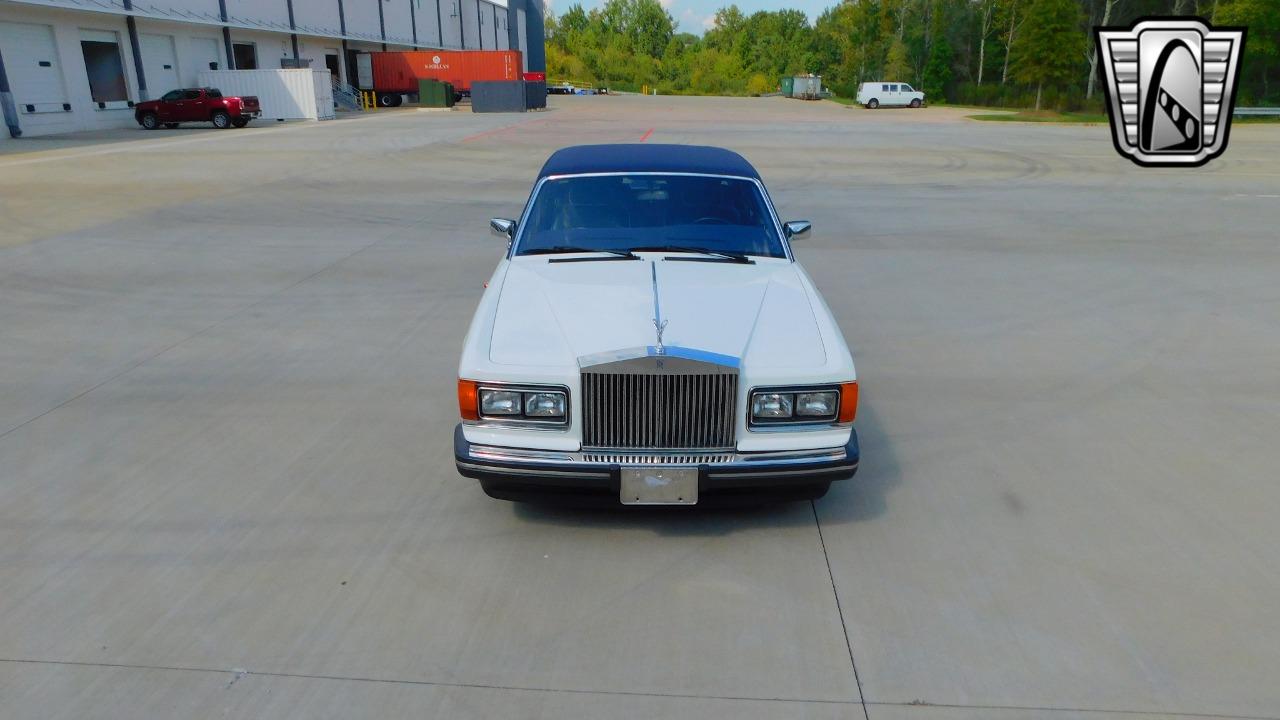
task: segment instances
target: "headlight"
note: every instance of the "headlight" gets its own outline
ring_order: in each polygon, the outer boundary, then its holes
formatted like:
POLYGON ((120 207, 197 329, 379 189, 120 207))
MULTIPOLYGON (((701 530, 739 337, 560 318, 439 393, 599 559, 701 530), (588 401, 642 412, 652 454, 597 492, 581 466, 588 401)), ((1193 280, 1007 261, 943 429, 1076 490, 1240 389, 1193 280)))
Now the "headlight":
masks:
POLYGON ((799 417, 809 417, 819 419, 831 419, 835 417, 839 396, 838 392, 832 390, 827 391, 796 393, 795 413, 799 417))
POLYGON ((751 393, 749 424, 754 426, 819 424, 852 422, 857 402, 856 382, 823 387, 809 387, 758 389, 751 393))
POLYGON ((564 393, 558 392, 523 393, 525 416, 533 418, 563 418, 566 414, 566 397, 564 393))
POLYGON ((520 423, 566 425, 568 421, 568 395, 566 390, 560 387, 507 385, 503 384, 487 385, 481 381, 459 380, 459 407, 464 420, 490 420, 520 423))
POLYGON ((480 393, 480 415, 485 416, 519 416, 522 412, 522 393, 518 392, 501 390, 483 389, 480 393))
POLYGON ((757 419, 784 419, 793 417, 794 395, 787 393, 756 393, 752 399, 752 418, 757 419))

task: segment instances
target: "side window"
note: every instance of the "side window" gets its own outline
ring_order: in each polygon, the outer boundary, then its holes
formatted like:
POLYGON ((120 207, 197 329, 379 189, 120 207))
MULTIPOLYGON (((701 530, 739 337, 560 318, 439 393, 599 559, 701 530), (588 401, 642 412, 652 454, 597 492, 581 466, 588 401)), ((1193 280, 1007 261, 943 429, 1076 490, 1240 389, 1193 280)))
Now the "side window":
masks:
POLYGON ((888 84, 884 84, 883 86, 882 84, 882 92, 888 92, 890 87, 888 84))
POLYGON ((208 98, 213 99, 219 99, 223 97, 223 96, 220 90, 215 88, 211 88, 207 90, 207 94, 208 98))
POLYGON ((889 87, 889 91, 892 92, 897 92, 898 90, 898 85, 896 84, 891 84, 889 87))
POLYGON ((182 98, 184 92, 180 90, 173 90, 162 96, 161 100, 165 102, 174 102, 182 98))
POLYGON ((899 88, 903 92, 911 92, 914 90, 912 90, 911 86, 904 84, 899 88))
POLYGON ((201 92, 198 90, 184 90, 183 93, 183 100, 198 100, 201 96, 201 92))

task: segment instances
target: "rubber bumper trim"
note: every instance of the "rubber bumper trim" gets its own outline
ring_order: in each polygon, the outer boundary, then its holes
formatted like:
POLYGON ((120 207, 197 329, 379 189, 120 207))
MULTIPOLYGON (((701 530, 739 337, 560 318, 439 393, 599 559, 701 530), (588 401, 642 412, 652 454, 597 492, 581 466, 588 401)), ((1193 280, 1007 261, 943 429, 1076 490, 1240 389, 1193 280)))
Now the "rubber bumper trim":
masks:
MULTIPOLYGON (((472 457, 460 423, 455 429, 454 440, 455 462, 458 473, 469 478, 525 486, 533 489, 539 486, 617 492, 620 485, 621 464, 599 464, 580 462, 548 463, 525 463, 508 460, 497 461, 472 457)), ((783 464, 772 464, 765 460, 744 462, 731 465, 698 465, 700 486, 703 492, 721 489, 761 487, 793 484, 805 481, 824 482, 846 479, 854 476, 858 468, 860 453, 856 430, 851 429, 850 439, 844 448, 846 457, 836 460, 815 459, 813 463, 797 463, 793 460, 783 464)))

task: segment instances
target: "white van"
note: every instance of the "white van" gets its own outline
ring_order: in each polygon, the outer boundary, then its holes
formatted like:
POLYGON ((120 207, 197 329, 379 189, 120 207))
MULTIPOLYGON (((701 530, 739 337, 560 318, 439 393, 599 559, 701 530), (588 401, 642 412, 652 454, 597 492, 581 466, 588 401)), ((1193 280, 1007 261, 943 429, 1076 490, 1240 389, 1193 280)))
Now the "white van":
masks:
POLYGON ((914 108, 921 107, 924 103, 925 96, 923 92, 915 91, 910 85, 903 83, 877 81, 879 82, 865 82, 860 85, 857 96, 857 102, 867 108, 872 109, 882 106, 906 106, 914 108))

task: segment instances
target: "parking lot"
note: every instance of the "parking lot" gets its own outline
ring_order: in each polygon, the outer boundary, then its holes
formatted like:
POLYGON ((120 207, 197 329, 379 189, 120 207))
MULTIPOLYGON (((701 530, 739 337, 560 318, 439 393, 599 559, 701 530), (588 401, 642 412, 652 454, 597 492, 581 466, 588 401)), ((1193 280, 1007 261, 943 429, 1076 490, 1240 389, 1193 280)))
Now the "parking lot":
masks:
POLYGON ((1225 156, 1198 170, 1140 169, 1114 153, 1106 126, 974 122, 954 108, 868 111, 827 102, 622 96, 552 98, 550 111, 520 116, 392 111, 327 123, 137 132, 6 142, 0 159, 0 716, 7 718, 703 717, 922 720, 1157 717, 1280 718, 1280 247, 1280 125, 1237 125, 1225 156), (741 152, 760 169, 783 217, 814 220, 815 232, 795 248, 841 324, 860 368, 862 469, 820 501, 751 510, 586 512, 492 501, 452 467, 456 362, 468 321, 504 243, 487 232, 487 218, 519 213, 541 161, 564 144, 630 141, 719 144, 741 152))

